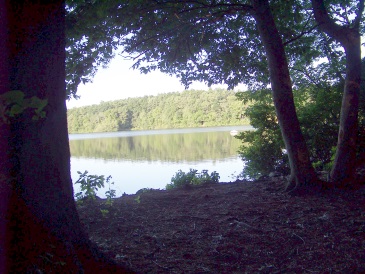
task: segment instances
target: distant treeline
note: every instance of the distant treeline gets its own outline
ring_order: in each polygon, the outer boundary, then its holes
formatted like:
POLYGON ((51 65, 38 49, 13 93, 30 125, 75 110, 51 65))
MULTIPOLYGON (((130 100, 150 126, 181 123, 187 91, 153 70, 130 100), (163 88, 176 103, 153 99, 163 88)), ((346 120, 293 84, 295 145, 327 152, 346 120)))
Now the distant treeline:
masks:
POLYGON ((139 130, 156 129, 179 128, 210 126, 243 125, 249 124, 248 118, 243 117, 243 107, 242 102, 237 100, 235 92, 222 89, 216 89, 207 91, 195 90, 189 90, 182 92, 178 92, 163 94, 156 96, 148 96, 107 102, 103 102, 97 105, 75 108, 68 110, 68 125, 70 133, 108 132, 128 130, 139 130))

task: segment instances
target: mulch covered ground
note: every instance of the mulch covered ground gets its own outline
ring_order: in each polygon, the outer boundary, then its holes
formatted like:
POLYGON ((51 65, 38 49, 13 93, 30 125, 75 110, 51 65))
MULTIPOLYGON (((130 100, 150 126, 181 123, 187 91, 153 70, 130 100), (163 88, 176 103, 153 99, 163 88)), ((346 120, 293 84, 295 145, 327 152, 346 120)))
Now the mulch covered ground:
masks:
POLYGON ((139 273, 365 273, 365 190, 349 191, 328 191, 318 194, 295 196, 280 191, 281 180, 263 180, 255 182, 225 183, 169 191, 156 190, 138 195, 127 195, 115 200, 111 207, 105 206, 105 200, 98 199, 95 203, 86 202, 79 207, 80 216, 92 240, 108 255, 139 273), (108 213, 101 214, 100 209, 108 209, 108 213))

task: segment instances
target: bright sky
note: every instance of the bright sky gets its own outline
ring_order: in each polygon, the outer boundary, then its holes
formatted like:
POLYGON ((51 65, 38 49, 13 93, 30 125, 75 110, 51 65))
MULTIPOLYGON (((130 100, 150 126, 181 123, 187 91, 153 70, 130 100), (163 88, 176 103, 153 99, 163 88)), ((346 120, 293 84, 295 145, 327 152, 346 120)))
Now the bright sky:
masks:
MULTIPOLYGON (((109 101, 128 98, 131 97, 142 97, 146 95, 157 95, 163 93, 182 91, 184 90, 184 86, 180 84, 178 78, 169 76, 158 71, 151 72, 147 74, 142 74, 137 70, 132 70, 133 61, 123 59, 121 56, 117 55, 110 63, 107 69, 100 68, 94 78, 92 83, 80 84, 78 88, 78 94, 81 98, 77 100, 72 99, 66 103, 68 108, 78 107, 100 103, 102 101, 109 101)), ((188 89, 194 89, 203 90, 208 89, 208 87, 202 83, 196 82, 191 85, 188 89)), ((237 87, 236 89, 243 89, 243 87, 237 87)), ((216 85, 211 88, 217 87, 216 85)))

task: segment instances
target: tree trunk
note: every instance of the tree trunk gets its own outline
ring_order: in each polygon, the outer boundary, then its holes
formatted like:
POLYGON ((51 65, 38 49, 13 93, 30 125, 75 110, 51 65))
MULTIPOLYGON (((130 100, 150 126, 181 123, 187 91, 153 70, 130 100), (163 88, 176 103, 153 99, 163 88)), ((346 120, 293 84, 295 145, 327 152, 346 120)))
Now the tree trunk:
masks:
MULTIPOLYGON (((0 101, 0 273, 7 273, 8 268, 7 263, 8 252, 6 247, 9 246, 9 238, 7 234, 8 232, 6 218, 10 201, 11 189, 9 179, 11 177, 9 171, 11 166, 8 155, 9 150, 8 141, 10 138, 10 126, 3 121, 3 109, 1 99, 0 101)), ((0 61, 2 62, 0 66, 0 97, 9 90, 9 74, 8 67, 3 62, 8 59, 8 50, 6 40, 8 30, 7 19, 7 12, 5 8, 5 0, 0 0, 0 61)))
POLYGON ((281 131, 288 154, 291 171, 291 183, 289 187, 294 187, 309 184, 314 184, 318 183, 315 171, 310 162, 309 154, 300 126, 297 116, 293 98, 292 87, 289 71, 284 48, 282 41, 275 24, 268 1, 256 0, 252 0, 254 11, 254 15, 260 36, 263 43, 268 61, 269 70, 274 103, 281 131))
POLYGON ((125 272, 125 268, 119 267, 108 260, 91 244, 83 230, 77 212, 73 196, 73 189, 70 173, 70 157, 67 127, 65 81, 65 29, 64 1, 31 1, 27 0, 17 1, 7 0, 6 5, 8 16, 7 40, 9 49, 7 61, 5 74, 9 75, 9 85, 2 92, 9 90, 21 90, 27 98, 36 97, 49 100, 46 109, 46 117, 34 121, 32 110, 26 109, 14 118, 9 117, 10 125, 1 120, 1 163, 6 163, 7 169, 2 164, 1 173, 1 208, 0 217, 7 216, 5 228, 8 242, 3 249, 6 253, 6 267, 4 272, 19 273, 42 271, 47 273, 51 271, 58 273, 68 272, 75 273, 125 272), (3 192, 3 185, 7 192, 3 192))
POLYGON ((356 163, 356 148, 358 128, 358 112, 360 88, 361 76, 361 65, 360 42, 360 36, 358 38, 355 46, 350 46, 346 47, 346 62, 347 66, 346 73, 346 77, 344 91, 342 102, 337 147, 334 163, 331 172, 331 179, 339 185, 344 186, 348 184, 355 184, 354 179, 356 163))
POLYGON ((356 144, 358 129, 358 116, 359 100, 361 77, 361 52, 359 28, 361 17, 364 7, 364 0, 360 0, 359 8, 356 19, 354 21, 353 27, 346 27, 337 25, 329 16, 322 0, 312 0, 312 4, 316 21, 318 22, 321 29, 331 37, 338 41, 342 45, 345 50, 346 56, 346 77, 342 102, 340 120, 337 147, 334 163, 331 172, 331 180, 341 187, 350 184, 354 184, 353 179, 354 179, 356 162, 356 144))

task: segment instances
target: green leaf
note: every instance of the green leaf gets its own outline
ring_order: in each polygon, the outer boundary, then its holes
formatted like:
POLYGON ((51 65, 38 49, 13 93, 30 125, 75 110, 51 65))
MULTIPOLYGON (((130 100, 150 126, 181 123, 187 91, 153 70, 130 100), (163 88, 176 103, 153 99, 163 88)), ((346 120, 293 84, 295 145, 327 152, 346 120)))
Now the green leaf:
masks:
POLYGON ((21 114, 24 110, 25 109, 21 106, 17 104, 16 104, 12 106, 9 111, 9 115, 10 117, 14 117, 19 114, 21 114))
POLYGON ((24 96, 25 96, 23 92, 19 90, 11 90, 1 95, 0 98, 2 98, 9 104, 18 103, 16 104, 22 105, 23 99, 24 101, 24 96))
POLYGON ((28 107, 33 108, 37 108, 35 109, 41 110, 47 106, 48 102, 48 100, 46 99, 41 99, 35 96, 34 96, 30 98, 30 103, 29 101, 28 107))

